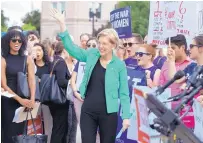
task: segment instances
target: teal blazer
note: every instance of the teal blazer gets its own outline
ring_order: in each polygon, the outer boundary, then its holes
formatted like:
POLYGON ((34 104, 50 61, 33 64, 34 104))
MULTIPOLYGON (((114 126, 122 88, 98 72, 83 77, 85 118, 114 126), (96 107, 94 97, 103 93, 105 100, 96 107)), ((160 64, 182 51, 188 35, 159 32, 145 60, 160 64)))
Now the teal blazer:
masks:
MULTIPOLYGON (((110 62, 107 66, 106 68, 105 79, 105 92, 106 100, 107 112, 110 113, 118 112, 119 108, 119 104, 118 99, 119 97, 122 109, 122 119, 128 119, 131 117, 130 110, 130 101, 128 83, 127 74, 127 70, 124 62, 122 61, 113 54, 112 60, 110 62)), ((81 84, 79 89, 81 94, 82 98, 85 98, 85 95, 87 88, 88 83, 93 70, 97 62, 100 57, 100 53, 98 49, 96 48, 92 48, 88 50, 85 50, 81 48, 74 44, 73 43, 67 31, 64 32, 59 34, 60 38, 61 38, 65 48, 71 56, 82 62, 86 62, 86 66, 84 76, 81 84)))

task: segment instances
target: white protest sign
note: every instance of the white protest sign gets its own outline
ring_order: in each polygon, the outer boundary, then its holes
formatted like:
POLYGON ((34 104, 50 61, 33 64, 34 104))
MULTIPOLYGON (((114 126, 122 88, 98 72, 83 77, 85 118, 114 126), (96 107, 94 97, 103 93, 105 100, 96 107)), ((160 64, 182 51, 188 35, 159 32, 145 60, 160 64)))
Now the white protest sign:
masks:
POLYGON ((150 15, 149 20, 148 39, 148 43, 153 43, 159 45, 161 48, 166 47, 165 41, 167 37, 170 37, 175 35, 176 34, 182 34, 186 36, 187 44, 191 43, 192 39, 193 39, 196 32, 197 22, 196 23, 197 16, 196 12, 197 2, 193 1, 178 1, 174 2, 168 1, 152 1, 154 2, 150 2, 150 15), (176 29, 176 32, 173 30, 176 29))
POLYGON ((164 12, 164 17, 163 22, 164 20, 163 24, 164 22, 163 28, 164 32, 163 34, 164 38, 172 37, 177 35, 177 25, 176 21, 177 13, 177 3, 179 2, 175 1, 165 1, 163 2, 164 12))
POLYGON ((136 132, 138 137, 137 141, 139 142, 146 143, 150 143, 149 129, 150 129, 149 125, 149 121, 147 117, 148 115, 148 110, 143 94, 143 90, 147 89, 149 87, 141 86, 136 86, 138 87, 134 87, 134 92, 133 90, 134 97, 134 102, 133 100, 131 101, 136 103, 135 104, 136 114, 137 120, 134 122, 137 122, 137 129, 134 129, 138 131, 136 132))
POLYGON ((82 82, 85 70, 86 63, 84 62, 79 62, 78 70, 77 74, 77 78, 76 83, 77 89, 79 89, 81 82, 82 82))
POLYGON ((197 100, 194 100, 193 106, 193 110, 194 114, 195 122, 194 134, 202 141, 203 141, 203 108, 197 100))
MULTIPOLYGON (((160 139, 160 133, 159 133, 155 130, 151 129, 149 126, 149 124, 153 124, 153 120, 157 117, 152 113, 151 112, 148 116, 147 106, 146 103, 143 102, 145 98, 141 97, 141 93, 140 93, 136 91, 141 91, 147 93, 152 93, 158 88, 154 88, 152 89, 146 86, 134 86, 132 99, 131 102, 131 109, 132 117, 130 120, 131 125, 128 130, 127 135, 128 138, 132 140, 142 140, 144 137, 146 142, 147 141, 149 135, 150 141, 155 141, 160 139), (146 111, 147 113, 147 114, 145 113, 146 111), (146 118, 147 117, 149 118, 146 118)), ((156 97, 162 102, 166 101, 171 95, 171 90, 172 89, 168 88, 160 95, 156 97)), ((171 102, 170 104, 169 102, 165 104, 167 108, 171 109, 171 102)))
POLYGON ((163 36, 164 31, 163 30, 164 22, 163 24, 164 16, 164 9, 163 5, 164 5, 163 1, 158 1, 156 2, 150 2, 150 12, 149 21, 148 38, 148 42, 149 44, 152 43, 162 46, 165 46, 165 38, 163 36))

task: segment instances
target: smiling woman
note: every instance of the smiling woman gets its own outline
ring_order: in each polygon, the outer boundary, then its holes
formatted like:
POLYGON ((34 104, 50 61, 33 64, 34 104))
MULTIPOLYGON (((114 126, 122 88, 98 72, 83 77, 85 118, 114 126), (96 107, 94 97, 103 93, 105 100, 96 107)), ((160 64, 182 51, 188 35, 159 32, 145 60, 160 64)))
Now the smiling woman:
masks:
POLYGON ((80 61, 86 62, 86 66, 84 75, 83 80, 80 86, 80 91, 81 97, 77 97, 84 100, 81 111, 80 125, 81 129, 82 141, 84 143, 96 143, 96 135, 98 127, 101 135, 101 143, 115 143, 116 134, 117 126, 117 113, 119 109, 118 100, 120 97, 120 102, 123 110, 122 114, 123 124, 123 132, 130 126, 129 118, 131 117, 130 110, 130 103, 129 92, 126 67, 124 63, 114 55, 113 51, 118 45, 119 38, 117 32, 113 29, 106 29, 100 32, 97 37, 99 42, 98 48, 92 48, 88 50, 85 50, 73 44, 73 43, 67 30, 66 29, 64 17, 62 14, 55 9, 52 9, 49 14, 59 22, 61 29, 61 33, 58 35, 61 37, 64 47, 68 52, 73 57, 80 61))
POLYGON ((2 48, 1 69, 1 85, 4 90, 9 92, 9 93, 14 95, 14 97, 12 98, 1 97, 2 105, 2 126, 3 138, 3 142, 7 143, 13 143, 12 138, 12 136, 16 136, 22 134, 23 132, 23 123, 13 123, 12 121, 15 114, 15 110, 21 106, 27 107, 28 108, 32 108, 34 107, 35 99, 35 87, 34 66, 32 60, 30 57, 25 58, 24 52, 26 48, 26 42, 25 37, 22 32, 16 31, 10 31, 5 35, 1 38, 2 43, 1 48, 2 48), (28 81, 30 92, 30 99, 24 99, 24 98, 17 95, 17 76, 18 72, 27 72, 28 74, 28 81), (28 71, 24 71, 25 65, 27 70, 28 71))

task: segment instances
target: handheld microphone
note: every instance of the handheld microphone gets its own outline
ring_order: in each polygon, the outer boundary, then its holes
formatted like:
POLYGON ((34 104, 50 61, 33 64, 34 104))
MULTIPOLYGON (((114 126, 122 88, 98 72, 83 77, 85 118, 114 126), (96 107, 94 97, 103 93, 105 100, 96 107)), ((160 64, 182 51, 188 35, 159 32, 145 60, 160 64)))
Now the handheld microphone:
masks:
POLYGON ((168 87, 177 80, 180 79, 185 76, 185 73, 184 72, 179 70, 170 81, 169 81, 164 85, 161 87, 160 87, 156 90, 156 94, 159 95, 163 93, 167 87, 168 87))
POLYGON ((187 91, 189 90, 184 90, 183 93, 181 93, 175 96, 170 97, 166 100, 170 100, 172 102, 173 101, 177 101, 184 97, 185 96, 186 96, 192 92, 192 88, 191 90, 187 91))
POLYGON ((196 94, 203 88, 203 79, 199 79, 198 83, 197 81, 198 87, 194 89, 193 89, 189 95, 184 99, 182 101, 175 109, 174 112, 176 113, 180 112, 179 111, 183 106, 184 105, 186 104, 193 99, 196 94))
POLYGON ((188 89, 192 86, 195 86, 196 83, 198 78, 197 78, 199 74, 203 73, 203 66, 197 66, 197 68, 196 66, 192 75, 191 75, 187 81, 186 89, 188 89))

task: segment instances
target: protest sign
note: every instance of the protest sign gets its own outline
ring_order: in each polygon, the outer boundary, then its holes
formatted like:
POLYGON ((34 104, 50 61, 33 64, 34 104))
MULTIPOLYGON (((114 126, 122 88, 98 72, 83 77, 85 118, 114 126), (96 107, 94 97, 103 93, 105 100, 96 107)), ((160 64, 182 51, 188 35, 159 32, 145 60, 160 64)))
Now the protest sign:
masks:
POLYGON ((197 4, 197 13, 198 17, 197 19, 198 27, 197 25, 198 30, 197 28, 197 34, 203 34, 203 2, 202 1, 198 1, 197 4))
POLYGON ((77 89, 79 89, 81 82, 82 82, 85 70, 86 63, 84 62, 79 62, 79 64, 78 69, 77 74, 78 72, 76 82, 77 89))
POLYGON ((150 43, 148 44, 153 43, 161 46, 165 46, 165 39, 163 35, 164 33, 163 29, 164 27, 164 2, 162 1, 159 1, 155 2, 150 2, 150 11, 149 22, 148 37, 148 41, 146 42, 150 43))
POLYGON ((165 1, 164 3, 163 1, 164 13, 164 17, 163 22, 164 20, 163 24, 164 22, 163 29, 164 30, 163 37, 165 38, 172 37, 177 35, 177 20, 176 22, 177 14, 177 8, 178 4, 177 6, 178 1, 165 1))
MULTIPOLYGON (((131 105, 131 109, 130 109, 132 116, 130 120, 130 122, 131 126, 123 133, 120 132, 122 128, 122 120, 121 115, 122 117, 122 111, 121 107, 120 107, 118 119, 117 136, 116 143, 136 143, 137 137, 136 138, 135 133, 137 126, 137 125, 135 121, 137 120, 136 115, 136 111, 134 102, 131 105)), ((141 72, 142 71, 138 71, 135 69, 127 68, 128 76, 128 83, 130 94, 130 101, 134 101, 134 99, 134 97, 132 95, 133 90, 133 86, 139 85, 140 86, 147 86, 145 73, 141 72)))
POLYGON ((167 37, 169 37, 173 36, 177 34, 182 34, 186 36, 187 43, 191 43, 192 39, 193 39, 196 32, 196 25, 197 27, 196 21, 197 17, 196 16, 196 12, 197 2, 193 1, 189 2, 190 1, 178 1, 174 2, 170 1, 152 1, 154 2, 150 2, 150 13, 149 22, 148 39, 148 43, 153 43, 159 45, 161 48, 166 47, 165 41, 167 37), (174 31, 176 28, 176 32, 174 31))
POLYGON ((194 114, 195 122, 194 134, 202 141, 203 141, 203 131, 202 133, 203 129, 203 108, 197 100, 195 98, 193 105, 193 110, 194 114))
POLYGON ((131 23, 131 7, 127 7, 123 8, 117 9, 111 12, 110 15, 110 21, 113 29, 114 28, 117 32, 118 34, 120 39, 124 38, 128 38, 132 36, 131 23))
POLYGON ((149 129, 150 129, 149 125, 149 121, 147 117, 148 117, 148 109, 143 95, 143 91, 138 88, 134 88, 133 96, 135 97, 135 100, 131 102, 135 102, 135 106, 137 115, 135 116, 137 116, 137 120, 134 121, 137 123, 137 127, 136 130, 138 131, 134 132, 138 134, 134 136, 138 136, 138 137, 137 141, 139 142, 146 143, 150 143, 149 129))

